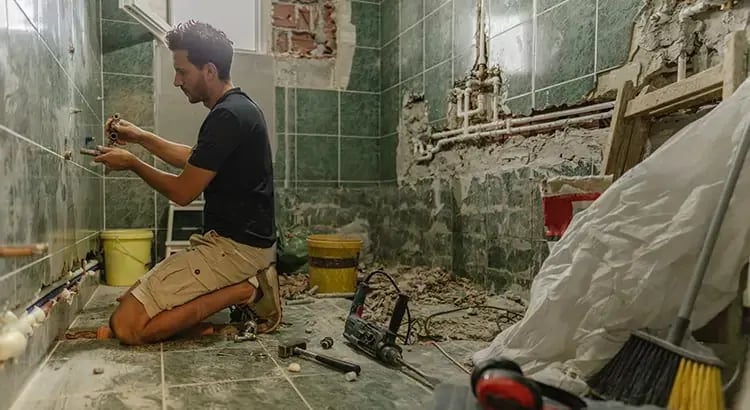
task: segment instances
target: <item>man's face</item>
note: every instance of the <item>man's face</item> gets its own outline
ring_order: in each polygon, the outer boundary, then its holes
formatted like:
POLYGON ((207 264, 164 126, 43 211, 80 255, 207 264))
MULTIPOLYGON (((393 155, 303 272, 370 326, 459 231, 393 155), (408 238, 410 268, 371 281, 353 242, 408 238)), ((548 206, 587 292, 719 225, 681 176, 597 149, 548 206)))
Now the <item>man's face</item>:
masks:
POLYGON ((179 87, 188 98, 190 103, 197 103, 207 99, 207 79, 208 65, 201 69, 191 63, 188 59, 186 50, 177 50, 173 52, 173 64, 175 71, 174 86, 179 87))

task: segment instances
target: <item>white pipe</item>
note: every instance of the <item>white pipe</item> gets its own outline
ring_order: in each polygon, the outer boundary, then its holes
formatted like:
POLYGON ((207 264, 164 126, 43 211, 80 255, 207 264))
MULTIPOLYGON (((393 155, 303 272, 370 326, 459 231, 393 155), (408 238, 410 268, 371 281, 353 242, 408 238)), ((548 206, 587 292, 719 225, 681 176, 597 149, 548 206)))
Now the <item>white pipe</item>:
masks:
POLYGON ((433 134, 429 138, 433 140, 440 140, 461 134, 470 133, 476 131, 482 131, 500 128, 501 127, 510 127, 528 123, 541 121, 549 119, 554 119, 567 116, 587 113, 614 108, 614 102, 607 102, 598 104, 582 107, 561 111, 554 112, 535 116, 504 120, 499 120, 488 123, 470 126, 466 132, 464 129, 451 130, 433 134))
POLYGON ((681 52, 678 58, 678 64, 677 81, 681 81, 685 79, 687 70, 686 67, 686 56, 684 52, 681 52))
POLYGON ((493 84, 493 122, 497 122, 499 119, 499 111, 498 104, 500 84, 500 77, 494 77, 490 80, 493 84))
POLYGON ((485 26, 484 28, 485 19, 483 3, 483 0, 479 0, 479 17, 480 21, 478 26, 479 34, 478 38, 479 44, 478 55, 479 53, 478 64, 487 66, 486 50, 485 43, 485 26))
POLYGON ((537 132, 560 128, 570 125, 605 119, 612 117, 612 111, 594 114, 575 118, 568 118, 547 123, 531 125, 515 128, 510 127, 505 129, 481 132, 450 138, 442 139, 422 156, 415 159, 419 162, 430 160, 434 154, 440 151, 443 146, 452 143, 459 143, 481 138, 486 137, 509 136, 529 132, 537 132))

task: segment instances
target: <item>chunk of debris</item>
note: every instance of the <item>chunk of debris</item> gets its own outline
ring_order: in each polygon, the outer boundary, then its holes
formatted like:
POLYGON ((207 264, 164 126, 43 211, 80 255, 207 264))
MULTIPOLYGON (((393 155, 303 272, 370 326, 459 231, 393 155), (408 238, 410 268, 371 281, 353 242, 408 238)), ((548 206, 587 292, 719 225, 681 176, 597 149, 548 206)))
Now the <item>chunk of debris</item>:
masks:
POLYGON ((349 372, 345 374, 345 378, 347 380, 345 381, 352 382, 357 380, 357 374, 354 372, 349 372))
POLYGON ((297 373, 301 371, 301 366, 297 363, 290 363, 288 367, 288 371, 295 373, 297 373))
POLYGON ((93 370, 93 374, 97 375, 105 373, 103 368, 94 368, 93 370))

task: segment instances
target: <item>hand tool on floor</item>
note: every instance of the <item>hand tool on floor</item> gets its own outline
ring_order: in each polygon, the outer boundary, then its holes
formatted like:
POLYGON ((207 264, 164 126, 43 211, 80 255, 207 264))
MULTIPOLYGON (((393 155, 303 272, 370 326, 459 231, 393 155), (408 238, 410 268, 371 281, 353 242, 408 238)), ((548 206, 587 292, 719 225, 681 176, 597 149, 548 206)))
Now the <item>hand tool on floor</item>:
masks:
POLYGON ((307 344, 305 340, 290 340, 292 341, 281 342, 278 348, 278 354, 280 358, 287 358, 295 355, 299 355, 330 367, 345 373, 353 372, 359 375, 361 371, 361 369, 359 365, 342 360, 311 352, 306 350, 307 344))
MULTIPOLYGON (((382 271, 373 271, 364 281, 360 283, 355 294, 344 328, 344 337, 354 346, 381 363, 391 366, 402 366, 411 370, 424 380, 417 380, 432 389, 436 381, 405 361, 402 356, 402 349, 397 343, 398 330, 400 328, 405 312, 411 322, 410 314, 408 310, 408 296, 400 292, 394 280, 386 273, 382 271), (370 288, 368 284, 371 277, 379 273, 385 275, 392 283, 399 294, 387 328, 371 322, 362 317, 365 301, 370 288)), ((408 330, 406 340, 409 336, 410 330, 408 330)))
POLYGON ((630 404, 654 404, 674 409, 721 410, 725 409, 721 376, 722 362, 717 358, 700 355, 684 349, 682 345, 690 324, 690 319, 722 225, 750 147, 750 115, 741 122, 746 124, 741 140, 733 158, 728 176, 712 218, 687 291, 676 318, 669 331, 667 340, 662 340, 643 332, 637 332, 630 337, 620 352, 597 374, 588 383, 600 396, 624 401, 630 404))
POLYGON ((247 320, 243 325, 240 332, 234 337, 234 342, 255 341, 257 338, 257 326, 256 322, 252 320, 247 320))

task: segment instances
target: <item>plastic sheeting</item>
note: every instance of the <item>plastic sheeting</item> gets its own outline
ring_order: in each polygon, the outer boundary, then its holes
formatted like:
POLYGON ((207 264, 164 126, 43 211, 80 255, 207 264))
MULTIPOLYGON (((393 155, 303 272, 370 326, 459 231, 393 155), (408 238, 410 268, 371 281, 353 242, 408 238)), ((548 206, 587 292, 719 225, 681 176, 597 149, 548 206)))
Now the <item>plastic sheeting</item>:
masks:
MULTIPOLYGON (((650 156, 619 179, 585 210, 577 214, 561 240, 555 245, 532 284, 528 309, 524 318, 497 336, 488 347, 475 353, 472 359, 475 363, 491 357, 504 357, 516 361, 529 377, 582 394, 587 390, 583 380, 599 369, 618 352, 632 331, 642 329, 664 338, 684 296, 734 155, 750 116, 750 82, 746 81, 736 92, 707 115, 682 129, 650 156)), ((745 165, 723 224, 692 318, 692 329, 702 327, 726 307, 737 295, 740 269, 750 255, 748 236, 750 229, 750 162, 745 158, 745 165)), ((691 339, 685 347, 695 349, 705 348, 691 339)))

